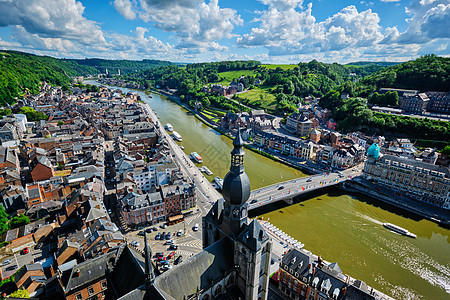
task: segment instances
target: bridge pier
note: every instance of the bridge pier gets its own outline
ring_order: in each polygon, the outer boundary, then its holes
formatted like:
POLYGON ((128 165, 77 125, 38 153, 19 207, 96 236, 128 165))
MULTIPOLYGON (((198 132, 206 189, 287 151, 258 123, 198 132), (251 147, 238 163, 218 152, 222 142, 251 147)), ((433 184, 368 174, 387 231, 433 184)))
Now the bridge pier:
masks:
POLYGON ((287 204, 292 205, 293 203, 293 198, 287 198, 282 200, 285 201, 287 204))

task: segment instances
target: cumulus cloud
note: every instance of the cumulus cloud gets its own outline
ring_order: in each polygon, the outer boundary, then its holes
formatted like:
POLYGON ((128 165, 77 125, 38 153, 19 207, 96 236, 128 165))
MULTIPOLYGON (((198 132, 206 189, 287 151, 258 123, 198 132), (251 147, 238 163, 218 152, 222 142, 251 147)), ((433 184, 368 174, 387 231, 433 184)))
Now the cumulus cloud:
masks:
MULTIPOLYGON (((207 3, 202 0, 140 0, 138 3, 139 9, 135 13, 144 21, 150 23, 157 28, 167 32, 173 32, 178 40, 177 49, 203 48, 188 50, 195 52, 216 51, 222 51, 227 48, 217 44, 220 40, 230 38, 234 36, 232 32, 235 26, 243 24, 243 21, 234 9, 220 7, 217 0, 212 0, 207 3)), ((130 0, 115 0, 122 2, 130 2, 130 0)))
POLYGON ((22 26, 25 31, 32 34, 36 34, 40 37, 47 38, 59 38, 69 40, 75 40, 81 44, 105 43, 104 35, 99 26, 94 21, 88 20, 83 16, 84 8, 82 4, 73 0, 0 0, 0 10, 3 14, 0 18, 0 26, 22 26))
POLYGON ((135 4, 133 3, 129 0, 115 0, 114 2, 114 6, 116 10, 128 20, 133 20, 135 19, 137 15, 135 9, 135 4))
POLYGON ((339 12, 322 22, 317 22, 312 13, 312 5, 310 2, 305 9, 297 9, 298 5, 292 5, 280 6, 277 2, 275 6, 270 2, 267 10, 263 12, 260 18, 260 26, 256 28, 252 28, 251 33, 243 36, 237 39, 237 44, 245 47, 258 46, 264 46, 269 49, 269 53, 273 55, 298 54, 302 54, 323 51, 336 51, 346 48, 363 47, 371 45, 382 40, 383 36, 379 22, 380 20, 377 14, 369 10, 358 12, 355 6, 349 6, 344 8, 339 12))
POLYGON ((398 42, 405 44, 414 43, 423 44, 437 38, 449 38, 450 34, 448 28, 450 28, 450 5, 449 0, 414 0, 405 10, 411 17, 408 21, 408 29, 399 35, 398 42))

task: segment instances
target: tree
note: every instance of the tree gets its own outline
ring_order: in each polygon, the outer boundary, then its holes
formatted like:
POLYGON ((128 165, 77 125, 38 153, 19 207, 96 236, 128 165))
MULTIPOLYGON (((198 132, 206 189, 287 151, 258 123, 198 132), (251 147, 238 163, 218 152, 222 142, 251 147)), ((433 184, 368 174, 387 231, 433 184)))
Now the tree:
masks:
POLYGON ((11 293, 9 297, 24 298, 29 298, 29 292, 26 290, 18 289, 18 290, 12 293, 11 293))
POLYGON ((64 125, 64 122, 60 120, 59 120, 57 124, 59 126, 64 125))
POLYGON ((8 223, 7 225, 8 219, 8 215, 5 210, 3 206, 1 204, 0 206, 0 234, 4 232, 4 231, 8 229, 8 223))
POLYGON ((14 216, 9 222, 9 229, 12 229, 20 227, 26 224, 30 223, 28 216, 22 214, 18 216, 14 216))

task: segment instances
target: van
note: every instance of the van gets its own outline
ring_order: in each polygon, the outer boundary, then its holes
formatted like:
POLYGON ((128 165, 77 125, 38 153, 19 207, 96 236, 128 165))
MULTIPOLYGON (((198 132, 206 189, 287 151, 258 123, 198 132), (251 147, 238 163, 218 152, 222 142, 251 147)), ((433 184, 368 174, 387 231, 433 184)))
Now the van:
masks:
POLYGON ((198 231, 199 229, 199 225, 200 224, 196 223, 193 228, 194 231, 198 231))

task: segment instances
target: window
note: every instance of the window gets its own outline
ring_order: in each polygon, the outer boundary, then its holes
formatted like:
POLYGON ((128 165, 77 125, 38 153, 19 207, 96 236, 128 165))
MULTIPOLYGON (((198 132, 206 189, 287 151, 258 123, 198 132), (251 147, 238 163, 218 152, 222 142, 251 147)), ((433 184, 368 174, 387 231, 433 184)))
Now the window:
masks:
POLYGON ((101 282, 102 289, 106 289, 107 288, 107 284, 106 280, 105 280, 101 282))
POLYGON ((94 294, 94 290, 93 286, 90 286, 88 289, 88 291, 89 295, 93 295, 94 294))
POLYGON ((77 300, 82 300, 83 298, 81 294, 82 293, 78 293, 75 295, 77 300))

